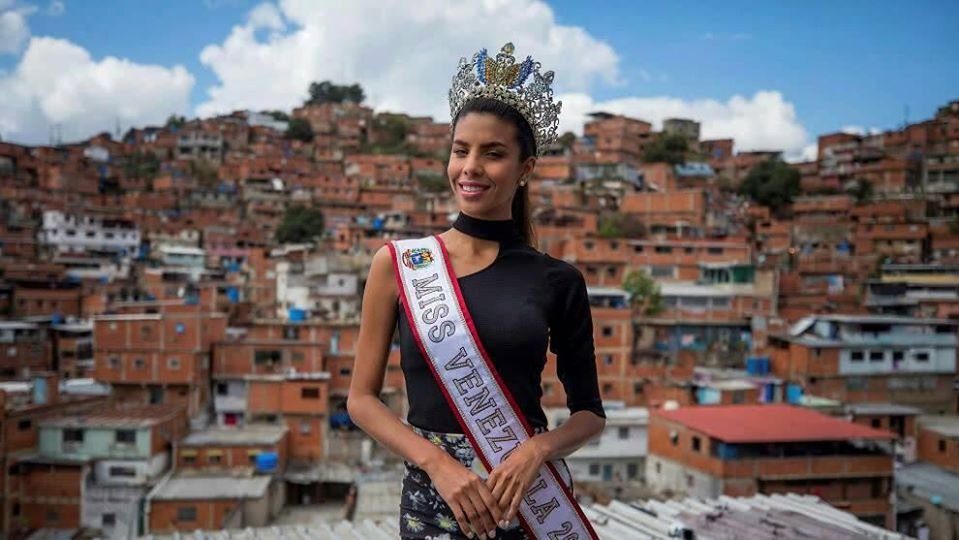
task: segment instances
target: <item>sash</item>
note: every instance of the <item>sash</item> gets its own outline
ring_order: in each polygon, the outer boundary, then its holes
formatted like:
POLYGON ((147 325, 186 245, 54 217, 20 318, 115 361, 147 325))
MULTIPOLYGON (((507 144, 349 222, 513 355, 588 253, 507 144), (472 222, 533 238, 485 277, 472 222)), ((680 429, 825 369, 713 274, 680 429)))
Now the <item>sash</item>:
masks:
MULTIPOLYGON (((399 295, 417 343, 439 386, 473 448, 487 470, 491 470, 534 433, 492 363, 479 338, 456 279, 444 244, 438 236, 428 238, 395 241, 388 244, 392 254, 399 295)), ((539 540, 594 540, 598 537, 553 463, 548 461, 540 470, 532 482, 519 507, 520 523, 530 537, 539 540)))

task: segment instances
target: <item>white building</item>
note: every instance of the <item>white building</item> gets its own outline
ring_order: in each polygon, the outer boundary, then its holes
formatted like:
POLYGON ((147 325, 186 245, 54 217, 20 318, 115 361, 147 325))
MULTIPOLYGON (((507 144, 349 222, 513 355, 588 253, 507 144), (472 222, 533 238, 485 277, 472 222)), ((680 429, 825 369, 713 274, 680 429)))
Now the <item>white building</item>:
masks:
POLYGON ((129 220, 90 216, 66 214, 59 211, 44 211, 42 228, 38 233, 38 240, 40 244, 52 249, 56 253, 74 253, 94 251, 111 252, 126 256, 135 254, 141 242, 140 233, 135 224, 129 220))
MULTIPOLYGON (((644 475, 648 443, 648 412, 646 408, 634 407, 623 407, 607 402, 605 404, 607 417, 604 431, 598 438, 594 439, 565 459, 574 479, 579 482, 616 482, 639 481, 644 475)), ((568 419, 568 409, 549 409, 547 415, 551 427, 556 427, 568 419)))

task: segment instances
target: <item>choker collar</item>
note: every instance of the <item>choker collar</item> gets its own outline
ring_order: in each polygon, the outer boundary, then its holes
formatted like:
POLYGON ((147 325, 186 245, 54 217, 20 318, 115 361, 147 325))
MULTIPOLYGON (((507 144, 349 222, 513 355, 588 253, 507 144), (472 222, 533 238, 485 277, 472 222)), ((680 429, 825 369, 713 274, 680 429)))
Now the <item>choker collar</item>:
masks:
POLYGON ((487 220, 469 216, 461 211, 452 225, 453 228, 467 235, 486 240, 490 240, 500 242, 515 242, 520 240, 520 236, 511 219, 509 220, 487 220))

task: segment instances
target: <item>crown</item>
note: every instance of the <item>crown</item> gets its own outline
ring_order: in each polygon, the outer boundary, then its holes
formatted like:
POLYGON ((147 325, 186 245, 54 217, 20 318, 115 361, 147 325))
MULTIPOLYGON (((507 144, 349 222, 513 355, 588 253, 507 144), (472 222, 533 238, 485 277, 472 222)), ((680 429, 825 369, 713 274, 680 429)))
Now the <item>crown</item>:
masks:
POLYGON ((495 57, 490 58, 485 48, 474 54, 472 61, 461 58, 449 92, 449 98, 451 118, 454 122, 462 107, 470 100, 483 97, 498 100, 516 109, 530 125, 534 135, 537 153, 541 155, 556 139, 562 102, 553 100, 552 82, 554 77, 553 71, 539 72, 541 65, 528 56, 522 63, 517 63, 513 55, 514 45, 508 42, 495 57))

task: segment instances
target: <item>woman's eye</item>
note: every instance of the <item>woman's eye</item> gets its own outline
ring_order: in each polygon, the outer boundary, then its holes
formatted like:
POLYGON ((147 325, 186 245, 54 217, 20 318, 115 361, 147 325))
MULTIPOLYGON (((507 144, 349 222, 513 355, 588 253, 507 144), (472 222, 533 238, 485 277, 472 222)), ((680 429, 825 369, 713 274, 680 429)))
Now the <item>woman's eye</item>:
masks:
POLYGON ((501 157, 501 154, 498 152, 489 152, 488 151, 487 156, 494 159, 497 159, 501 157))
POLYGON ((453 149, 453 154, 459 157, 463 157, 467 155, 467 151, 463 149, 453 149))

